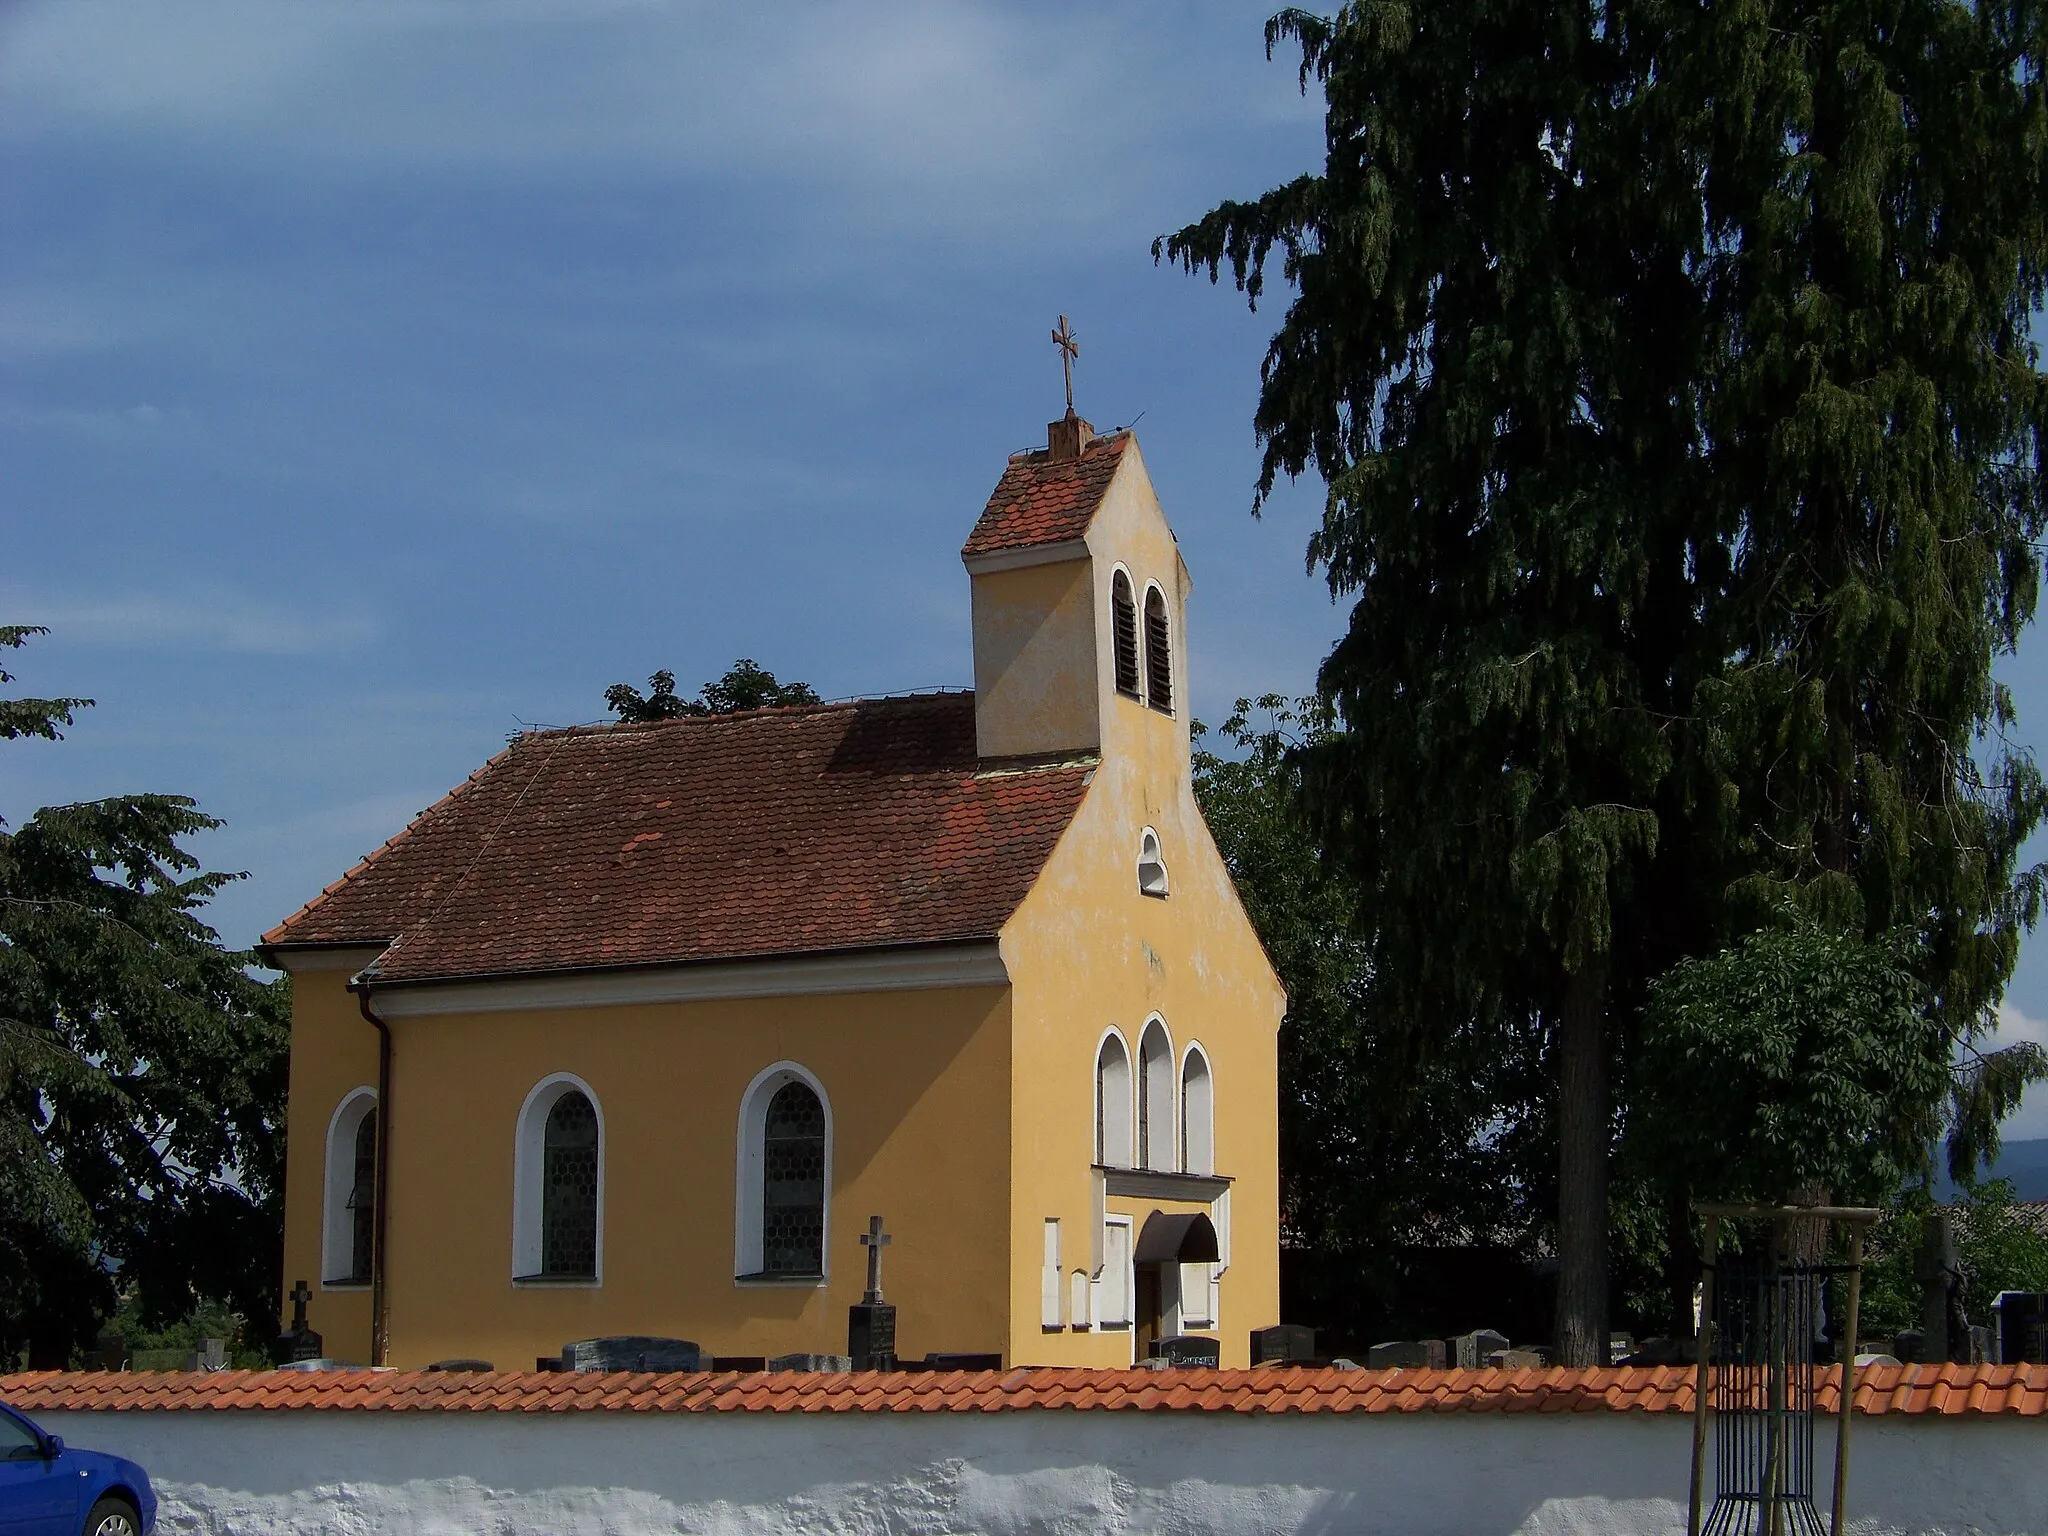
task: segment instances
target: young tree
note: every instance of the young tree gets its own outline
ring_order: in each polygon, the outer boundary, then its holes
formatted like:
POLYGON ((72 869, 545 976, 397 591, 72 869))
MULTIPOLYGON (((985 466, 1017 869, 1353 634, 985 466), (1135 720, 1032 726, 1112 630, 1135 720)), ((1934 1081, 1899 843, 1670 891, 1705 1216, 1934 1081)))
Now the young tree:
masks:
POLYGON ((706 683, 696 700, 678 696, 674 674, 664 669, 652 675, 646 696, 627 683, 612 684, 605 692, 606 708, 619 715, 622 723, 643 723, 682 717, 727 713, 752 709, 819 703, 819 694, 803 682, 782 683, 750 658, 739 658, 722 677, 706 683))
MULTIPOLYGON (((0 824, 0 1359, 28 1346, 34 1363, 61 1366, 114 1305, 115 1278, 153 1321, 183 1315, 201 1296, 225 1301, 246 1316, 274 1316, 281 1233, 279 1202, 287 1040, 285 983, 262 984, 247 973, 251 955, 224 950, 196 911, 234 875, 202 873, 180 840, 220 825, 180 796, 136 795, 38 810, 15 830, 0 824)), ((0 711, 0 736, 57 738, 85 699, 10 699, 0 711)), ((0 645, 17 648, 38 628, 0 627, 0 645)))
MULTIPOLYGON (((1267 49, 1291 39, 1327 101, 1324 171, 1209 214, 1154 249, 1215 279, 1226 265, 1255 304, 1274 253, 1295 296, 1267 354, 1255 424, 1265 446, 1259 496, 1282 474, 1321 473, 1329 493, 1309 557, 1356 605, 1320 679, 1346 729, 1307 753, 1305 791, 1363 889, 1378 981, 1402 999, 1389 1013, 1433 1041, 1471 1030, 1548 1038, 1556 1090, 1559 1356, 1578 1365, 1605 1359, 1608 1154, 1646 983, 1681 957, 1717 951, 1787 901, 1878 935, 1906 927, 1950 1038, 1982 1028, 2040 896, 2015 854, 2044 809, 2033 767, 1983 739, 2012 719, 1989 666, 2032 616, 2047 397, 2028 337, 2048 250, 2045 15, 2034 7, 1945 0, 1777 0, 1708 8, 1659 0, 1360 0, 1329 18, 1285 10, 1268 25, 1267 49)), ((1687 1180, 1670 1170, 1675 1243, 1687 1180)))

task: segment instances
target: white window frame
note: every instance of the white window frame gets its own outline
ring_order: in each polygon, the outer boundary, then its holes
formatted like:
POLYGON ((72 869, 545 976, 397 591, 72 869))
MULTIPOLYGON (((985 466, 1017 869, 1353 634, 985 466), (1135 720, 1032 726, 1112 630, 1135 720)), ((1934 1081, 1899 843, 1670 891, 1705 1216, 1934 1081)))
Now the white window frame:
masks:
POLYGON ((1043 1332, 1060 1332, 1064 1325, 1064 1277, 1061 1267, 1061 1222, 1059 1218, 1045 1218, 1043 1224, 1041 1283, 1041 1326, 1043 1332))
POLYGON ((1155 828, 1148 825, 1141 829, 1140 846, 1136 864, 1138 889, 1141 894, 1158 899, 1166 899, 1170 893, 1170 882, 1159 836, 1155 828), (1150 872, 1156 869, 1156 877, 1150 872))
POLYGON ((1091 1307, 1095 1328, 1100 1331, 1135 1332, 1135 1267, 1134 1262, 1135 1240, 1132 1218, 1120 1214, 1104 1217, 1104 1262, 1093 1281, 1091 1307), (1112 1275, 1113 1244, 1109 1240, 1108 1231, 1117 1228, 1123 1229, 1122 1256, 1116 1274, 1112 1275), (1114 1277, 1116 1289, 1105 1293, 1105 1286, 1114 1277), (1121 1300, 1120 1308, 1108 1305, 1121 1300), (1121 1312, 1121 1316, 1109 1315, 1112 1310, 1121 1312))
POLYGON ((1134 1075, 1137 1098, 1134 1126, 1137 1155, 1135 1167, 1157 1171, 1173 1171, 1179 1168, 1177 1153, 1180 1087, 1179 1074, 1171 1033, 1162 1015, 1155 1013, 1148 1018, 1140 1032, 1134 1075), (1152 1082, 1148 1061, 1163 1062, 1163 1083, 1152 1082), (1155 1038, 1164 1043, 1156 1056, 1148 1058, 1147 1044, 1155 1038), (1165 1143, 1163 1151, 1157 1143, 1163 1129, 1165 1143))
POLYGON ((1100 1034, 1091 1064, 1093 1079, 1092 1100, 1095 1106, 1095 1114, 1090 1127, 1096 1162, 1106 1167, 1131 1168, 1136 1166, 1136 1062, 1129 1043, 1118 1028, 1111 1026, 1100 1034), (1102 1062, 1103 1049, 1113 1037, 1122 1055, 1124 1079, 1121 1128, 1113 1123, 1102 1062))
POLYGON ((586 1081, 572 1073, 558 1072, 541 1079, 528 1093, 519 1111, 514 1147, 514 1213, 511 1275, 516 1287, 601 1288, 604 1274, 608 1136, 601 1099, 586 1081), (582 1093, 592 1107, 598 1126, 595 1260, 591 1277, 544 1277, 539 1274, 543 1256, 542 1217, 546 1121, 557 1103, 571 1091, 582 1093))
POLYGON ((377 1107, 376 1088, 363 1084, 344 1094, 331 1116, 326 1139, 323 1203, 322 1289, 336 1290, 367 1290, 369 1282, 345 1278, 353 1268, 353 1218, 347 1204, 355 1183, 355 1140, 365 1116, 377 1107))
POLYGON ((835 1123, 831 1098, 816 1075, 798 1062, 783 1060, 761 1070, 748 1085, 742 1097, 737 1134, 734 1278, 736 1285, 823 1288, 830 1279, 834 1173, 835 1123), (792 1082, 801 1082, 817 1095, 824 1115, 824 1157, 820 1277, 763 1276, 764 1246, 762 1226, 765 1121, 768 1107, 777 1091, 792 1082))
POLYGON ((1180 1170, 1192 1174, 1213 1175, 1216 1171, 1214 1116, 1216 1081, 1214 1065, 1205 1048, 1197 1041, 1190 1040, 1183 1051, 1178 1076, 1180 1136, 1180 1170), (1189 1092, 1190 1067, 1198 1060, 1206 1083, 1205 1102, 1198 1116, 1189 1092), (1201 1135, 1194 1135, 1198 1122, 1201 1135))

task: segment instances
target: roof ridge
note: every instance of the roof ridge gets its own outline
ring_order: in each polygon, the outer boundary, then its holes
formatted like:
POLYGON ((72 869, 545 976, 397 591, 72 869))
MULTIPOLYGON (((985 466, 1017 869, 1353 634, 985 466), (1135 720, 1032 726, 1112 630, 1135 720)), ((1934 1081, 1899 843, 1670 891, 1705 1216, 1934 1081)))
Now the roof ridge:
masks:
POLYGON ((519 734, 518 741, 548 737, 597 736, 615 733, 651 732, 676 727, 704 725, 778 715, 794 717, 825 714, 877 703, 911 703, 937 699, 972 698, 974 690, 970 687, 855 695, 806 703, 758 706, 749 709, 683 714, 652 720, 591 721, 567 726, 537 727, 519 734))

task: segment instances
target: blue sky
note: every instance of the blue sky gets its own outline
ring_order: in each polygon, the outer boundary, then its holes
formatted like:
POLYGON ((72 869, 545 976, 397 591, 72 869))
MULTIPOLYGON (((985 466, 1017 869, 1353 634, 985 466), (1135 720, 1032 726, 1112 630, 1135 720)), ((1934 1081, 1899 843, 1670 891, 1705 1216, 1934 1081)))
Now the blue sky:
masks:
MULTIPOLYGON (((1249 517, 1258 454, 1249 423, 1269 316, 1150 260, 1150 241, 1228 195, 1250 195, 1318 163, 1320 120, 1286 64, 1263 59, 1260 4, 658 4, 629 0, 29 1, 0 10, 0 615, 54 631, 16 659, 24 687, 97 698, 64 744, 9 746, 0 773, 0 812, 136 789, 188 792, 229 825, 197 846, 210 866, 250 872, 214 909, 225 938, 248 943, 527 725, 600 719, 604 686, 669 666, 691 687, 744 654, 833 696, 968 682, 967 585, 956 552, 1010 451, 1036 442, 1063 402, 1049 327, 1065 311, 1082 338, 1077 404, 1101 427, 1139 421, 1139 438, 1196 580, 1189 641, 1196 713, 1217 720, 1238 693, 1305 690, 1342 617, 1301 561, 1320 490, 1297 486, 1249 517)), ((2048 1010, 2048 938, 2024 960, 2010 1026, 2039 1038, 2048 1010)), ((2040 635, 2009 668, 2031 742, 2048 714, 2040 635)), ((2048 1095, 2013 1129, 2048 1135, 2048 1095)))

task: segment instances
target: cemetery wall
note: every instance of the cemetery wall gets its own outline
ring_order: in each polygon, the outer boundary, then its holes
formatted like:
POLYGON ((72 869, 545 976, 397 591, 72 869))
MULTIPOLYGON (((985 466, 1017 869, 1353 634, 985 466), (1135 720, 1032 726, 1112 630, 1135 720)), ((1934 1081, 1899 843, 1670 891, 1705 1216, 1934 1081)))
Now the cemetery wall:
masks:
MULTIPOLYGON (((456 1376, 286 1373, 46 1375, 0 1379, 0 1395, 73 1443, 124 1454, 150 1469, 164 1502, 161 1530, 179 1535, 572 1530, 639 1532, 991 1532, 1359 1533, 1363 1536, 1652 1536, 1682 1531, 1690 1426, 1687 1373, 1669 1368, 1580 1372, 1032 1371, 906 1375, 456 1376)), ((2048 1532, 2048 1367, 1947 1367, 1874 1370, 1859 1391, 1850 1491, 1854 1531, 2000 1535, 2048 1532)), ((1823 1424, 1820 1479, 1830 1478, 1832 1436, 1823 1424)))

